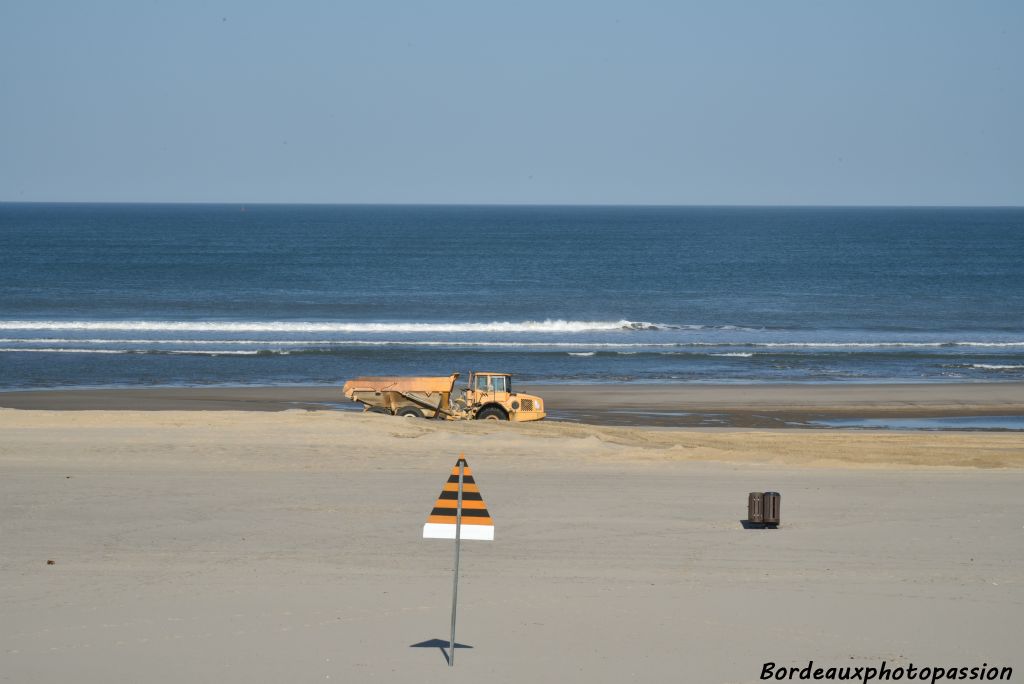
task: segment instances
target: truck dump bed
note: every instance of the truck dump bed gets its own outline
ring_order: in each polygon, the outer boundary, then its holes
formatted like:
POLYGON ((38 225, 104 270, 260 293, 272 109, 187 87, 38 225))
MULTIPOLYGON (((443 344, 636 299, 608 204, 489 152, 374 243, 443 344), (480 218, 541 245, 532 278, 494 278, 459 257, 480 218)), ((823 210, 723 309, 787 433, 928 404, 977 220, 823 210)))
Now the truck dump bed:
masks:
POLYGON ((390 392, 426 394, 439 393, 450 393, 459 374, 455 373, 446 377, 387 376, 355 378, 346 382, 343 387, 343 394, 350 399, 355 399, 355 393, 371 392, 376 393, 390 392))

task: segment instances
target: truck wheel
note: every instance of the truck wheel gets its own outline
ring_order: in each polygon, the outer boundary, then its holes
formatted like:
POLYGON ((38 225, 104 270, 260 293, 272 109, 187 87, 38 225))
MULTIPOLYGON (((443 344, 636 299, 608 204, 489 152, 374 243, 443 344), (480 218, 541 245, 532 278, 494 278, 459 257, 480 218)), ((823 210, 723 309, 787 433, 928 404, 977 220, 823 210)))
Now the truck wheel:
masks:
POLYGON ((508 420, 508 415, 501 409, 494 406, 482 408, 476 415, 476 418, 480 420, 508 420))
POLYGON ((391 415, 391 411, 389 409, 382 407, 371 407, 367 409, 367 412, 372 413, 378 414, 391 415))
POLYGON ((402 407, 396 411, 395 415, 400 417, 423 418, 425 417, 421 410, 415 407, 402 407))

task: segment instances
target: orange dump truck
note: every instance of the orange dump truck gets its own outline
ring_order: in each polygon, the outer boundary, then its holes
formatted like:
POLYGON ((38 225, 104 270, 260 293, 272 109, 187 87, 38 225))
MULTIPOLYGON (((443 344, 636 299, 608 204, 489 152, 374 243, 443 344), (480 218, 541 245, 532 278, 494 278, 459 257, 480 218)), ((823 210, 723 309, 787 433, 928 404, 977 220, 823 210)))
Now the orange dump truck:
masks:
POLYGON ((545 417, 543 400, 537 396, 513 392, 510 373, 470 372, 468 385, 455 391, 455 383, 459 376, 458 372, 446 377, 405 377, 395 376, 355 378, 344 383, 343 392, 346 397, 363 405, 365 411, 407 417, 432 418, 452 420, 473 419, 524 421, 540 420, 545 417))

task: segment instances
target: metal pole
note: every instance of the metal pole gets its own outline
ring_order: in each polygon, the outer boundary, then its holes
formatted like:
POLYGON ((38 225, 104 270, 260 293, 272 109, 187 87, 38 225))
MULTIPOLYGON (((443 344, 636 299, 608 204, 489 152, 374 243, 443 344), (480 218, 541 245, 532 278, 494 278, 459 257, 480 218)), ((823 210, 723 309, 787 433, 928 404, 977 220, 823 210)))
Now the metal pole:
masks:
POLYGON ((463 494, 464 462, 461 458, 459 464, 459 470, 455 540, 453 590, 449 658, 449 666, 454 666, 456 617, 460 550, 463 494))

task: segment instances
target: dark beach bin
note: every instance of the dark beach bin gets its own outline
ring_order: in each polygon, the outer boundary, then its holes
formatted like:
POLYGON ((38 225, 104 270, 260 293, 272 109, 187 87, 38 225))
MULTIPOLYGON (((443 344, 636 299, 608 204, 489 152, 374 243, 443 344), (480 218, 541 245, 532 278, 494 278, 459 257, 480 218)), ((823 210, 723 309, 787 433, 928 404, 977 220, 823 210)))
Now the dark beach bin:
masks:
POLYGON ((751 492, 748 497, 748 522, 759 524, 763 522, 763 492, 751 492))
POLYGON ((780 518, 781 496, 778 492, 765 492, 763 496, 762 505, 763 523, 770 526, 776 526, 780 524, 780 518))

